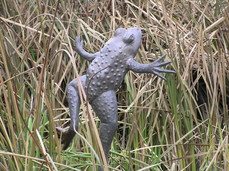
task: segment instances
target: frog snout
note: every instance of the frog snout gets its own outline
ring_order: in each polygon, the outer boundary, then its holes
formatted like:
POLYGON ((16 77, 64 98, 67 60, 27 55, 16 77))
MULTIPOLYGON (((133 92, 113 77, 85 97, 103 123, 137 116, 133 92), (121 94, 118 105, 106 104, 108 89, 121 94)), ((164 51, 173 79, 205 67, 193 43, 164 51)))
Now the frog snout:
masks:
POLYGON ((140 28, 136 27, 135 26, 136 31, 137 31, 139 36, 142 36, 142 30, 140 28))
POLYGON ((142 35, 142 30, 140 28, 136 27, 134 27, 134 31, 136 35, 137 38, 138 36, 138 39, 141 39, 142 35))
POLYGON ((137 27, 135 27, 132 29, 138 31, 136 32, 141 32, 141 29, 137 27))

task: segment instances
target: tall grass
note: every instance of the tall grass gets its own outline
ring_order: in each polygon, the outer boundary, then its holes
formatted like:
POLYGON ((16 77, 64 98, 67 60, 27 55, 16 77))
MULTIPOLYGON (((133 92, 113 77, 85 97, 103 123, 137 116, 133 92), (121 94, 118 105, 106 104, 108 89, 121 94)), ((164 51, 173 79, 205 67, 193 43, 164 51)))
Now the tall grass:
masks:
POLYGON ((0 170, 96 170, 102 161, 102 154, 93 121, 99 127, 99 120, 85 104, 82 105, 79 130, 70 148, 63 152, 55 128, 57 126, 69 126, 69 112, 66 100, 66 85, 73 79, 85 73, 89 63, 81 58, 74 50, 74 40, 76 35, 82 35, 85 42, 85 49, 90 52, 97 52, 112 35, 114 30, 119 27, 139 27, 144 31, 141 48, 135 59, 142 63, 149 63, 163 54, 168 54, 166 59, 173 62, 168 68, 176 70, 177 74, 173 75, 166 75, 167 81, 163 81, 149 74, 138 74, 131 72, 127 74, 122 86, 117 93, 119 112, 119 127, 112 145, 109 167, 110 170, 169 170, 173 171, 190 170, 225 170, 229 169, 229 148, 228 144, 229 126, 228 111, 229 97, 229 6, 227 0, 196 1, 183 1, 175 0, 171 1, 159 0, 140 1, 134 0, 116 1, 112 0, 96 1, 43 1, 39 0, 19 1, 13 1, 1 0, 0 5, 0 131, 0 170))

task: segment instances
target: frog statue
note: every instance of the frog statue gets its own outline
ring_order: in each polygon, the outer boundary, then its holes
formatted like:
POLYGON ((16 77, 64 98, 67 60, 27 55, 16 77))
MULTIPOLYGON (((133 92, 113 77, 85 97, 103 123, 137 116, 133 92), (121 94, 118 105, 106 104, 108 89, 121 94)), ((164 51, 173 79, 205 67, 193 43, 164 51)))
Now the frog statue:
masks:
MULTIPOLYGON (((175 71, 160 68, 172 62, 169 61, 160 63, 161 60, 165 58, 165 54, 153 62, 148 64, 141 64, 134 60, 141 43, 142 33, 140 29, 136 27, 127 29, 119 28, 114 32, 114 37, 110 39, 100 51, 92 54, 87 52, 83 49, 83 41, 81 41, 79 37, 76 37, 76 50, 80 56, 91 62, 87 71, 86 75, 81 76, 80 79, 84 88, 85 92, 87 92, 87 98, 94 111, 101 121, 100 128, 100 137, 101 141, 107 161, 109 152, 113 138, 117 129, 117 105, 116 92, 120 86, 126 74, 129 70, 139 73, 151 73, 156 75, 165 80, 165 77, 159 73, 161 72, 168 73, 175 73, 175 71)), ((78 130, 78 124, 80 104, 80 99, 77 79, 73 79, 67 87, 67 95, 71 120, 69 129, 58 127, 56 128, 59 133, 62 133, 62 144, 64 144, 63 149, 67 149, 71 142, 75 134, 75 130, 78 130)))

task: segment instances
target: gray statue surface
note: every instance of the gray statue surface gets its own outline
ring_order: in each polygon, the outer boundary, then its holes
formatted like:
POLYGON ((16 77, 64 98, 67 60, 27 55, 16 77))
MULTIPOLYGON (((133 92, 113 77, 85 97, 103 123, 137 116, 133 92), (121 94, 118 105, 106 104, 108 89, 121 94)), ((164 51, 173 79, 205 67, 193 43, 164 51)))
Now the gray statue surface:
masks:
MULTIPOLYGON (((129 70, 139 73, 151 73, 156 75, 163 79, 166 79, 160 72, 169 73, 175 73, 175 71, 160 68, 172 62, 159 62, 166 56, 164 55, 150 64, 141 64, 134 60, 134 58, 137 53, 141 43, 142 34, 139 28, 134 27, 129 29, 119 28, 114 32, 114 37, 110 39, 100 51, 93 54, 86 52, 83 48, 83 43, 78 36, 76 39, 76 50, 80 56, 91 62, 87 71, 87 74, 80 77, 80 79, 87 95, 90 104, 101 121, 100 128, 100 137, 107 161, 109 152, 113 138, 117 129, 117 105, 116 92, 121 84, 126 74, 129 70)), ((57 127, 57 131, 62 132, 62 144, 64 144, 63 149, 67 149, 71 142, 75 134, 74 130, 78 130, 78 121, 80 104, 80 100, 77 80, 73 79, 69 84, 67 88, 67 94, 71 120, 69 129, 57 127)))

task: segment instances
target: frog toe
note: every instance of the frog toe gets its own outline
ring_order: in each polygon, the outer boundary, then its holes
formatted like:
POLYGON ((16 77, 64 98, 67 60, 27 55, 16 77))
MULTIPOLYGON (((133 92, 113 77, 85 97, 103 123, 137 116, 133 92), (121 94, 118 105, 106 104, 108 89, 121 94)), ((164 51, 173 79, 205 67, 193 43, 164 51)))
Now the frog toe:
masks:
POLYGON ((166 78, 162 75, 159 73, 161 72, 155 71, 153 73, 164 80, 166 80, 166 78))
POLYGON ((61 144, 63 144, 63 150, 66 150, 68 148, 72 141, 75 135, 75 132, 71 130, 65 128, 57 127, 56 128, 58 134, 61 138, 61 144))
POLYGON ((175 71, 171 70, 164 69, 159 67, 155 67, 154 70, 154 71, 158 72, 167 73, 177 73, 175 71))
POLYGON ((63 137, 61 142, 63 145, 63 150, 66 150, 70 145, 74 137, 75 133, 71 131, 69 131, 65 134, 67 135, 63 135, 65 136, 63 137))

